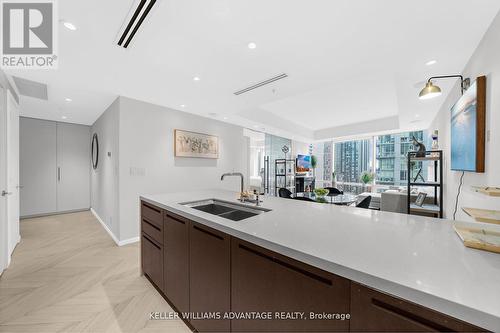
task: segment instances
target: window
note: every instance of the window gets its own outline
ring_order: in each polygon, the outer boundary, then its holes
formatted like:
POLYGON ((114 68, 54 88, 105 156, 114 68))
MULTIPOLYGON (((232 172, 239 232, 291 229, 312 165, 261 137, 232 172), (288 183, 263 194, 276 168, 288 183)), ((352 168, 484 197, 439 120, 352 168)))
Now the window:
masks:
POLYGON ((341 190, 358 194, 364 191, 364 188, 360 181, 361 174, 366 171, 372 171, 372 140, 368 139, 364 140, 348 141, 334 144, 334 168, 339 186, 341 190))
MULTIPOLYGON (((407 184, 407 152, 413 150, 412 138, 414 137, 420 142, 424 141, 425 135, 424 131, 416 131, 414 132, 410 132, 387 135, 379 136, 375 137, 376 147, 376 183, 382 185, 386 185, 403 186, 407 184)), ((412 168, 412 170, 418 170, 422 168, 422 162, 417 162, 412 168)), ((427 170, 422 170, 421 174, 423 178, 427 178, 427 170)))

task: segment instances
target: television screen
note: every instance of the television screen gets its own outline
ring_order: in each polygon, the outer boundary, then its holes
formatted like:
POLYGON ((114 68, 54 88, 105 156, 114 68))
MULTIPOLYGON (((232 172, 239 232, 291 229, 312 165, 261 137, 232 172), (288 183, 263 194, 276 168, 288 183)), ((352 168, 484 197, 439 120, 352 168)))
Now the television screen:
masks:
POLYGON ((484 150, 485 144, 484 140, 485 132, 485 103, 486 97, 485 90, 485 77, 481 77, 476 80, 451 109, 451 169, 458 171, 484 172, 484 150))
POLYGON ((298 155, 297 160, 297 168, 300 169, 310 169, 311 167, 311 156, 309 155, 298 155))

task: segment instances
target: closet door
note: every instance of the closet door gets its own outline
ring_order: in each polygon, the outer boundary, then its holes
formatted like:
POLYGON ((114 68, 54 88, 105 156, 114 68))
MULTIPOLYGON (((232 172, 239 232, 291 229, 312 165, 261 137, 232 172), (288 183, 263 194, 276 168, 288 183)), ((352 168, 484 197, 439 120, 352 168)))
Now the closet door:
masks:
POLYGON ((90 205, 90 127, 88 126, 63 123, 57 123, 57 211, 62 212, 76 210, 89 209, 90 205))
POLYGON ((56 188, 57 175, 56 158, 56 123, 54 122, 22 117, 20 120, 20 200, 21 217, 35 215, 53 213, 57 211, 56 188))

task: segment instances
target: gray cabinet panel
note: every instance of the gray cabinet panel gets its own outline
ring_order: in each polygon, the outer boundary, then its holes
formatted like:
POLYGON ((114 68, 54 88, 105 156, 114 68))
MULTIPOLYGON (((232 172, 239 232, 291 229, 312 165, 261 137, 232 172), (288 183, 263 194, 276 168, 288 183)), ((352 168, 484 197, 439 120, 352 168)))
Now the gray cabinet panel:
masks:
POLYGON ((28 118, 20 118, 20 183, 22 187, 20 191, 20 202, 21 216, 26 216, 51 213, 57 211, 56 188, 56 122, 46 121, 28 118))
POLYGON ((57 165, 58 169, 57 194, 57 210, 60 212, 83 209, 89 209, 90 205, 90 128, 87 126, 64 123, 57 123, 57 165))

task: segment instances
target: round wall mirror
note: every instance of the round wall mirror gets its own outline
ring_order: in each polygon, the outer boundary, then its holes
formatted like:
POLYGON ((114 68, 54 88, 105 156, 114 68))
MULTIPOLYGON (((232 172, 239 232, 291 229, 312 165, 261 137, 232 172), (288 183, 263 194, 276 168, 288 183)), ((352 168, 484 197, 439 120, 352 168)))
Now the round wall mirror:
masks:
POLYGON ((92 166, 94 170, 96 170, 98 166, 99 146, 97 133, 94 133, 92 140, 91 152, 92 166))

